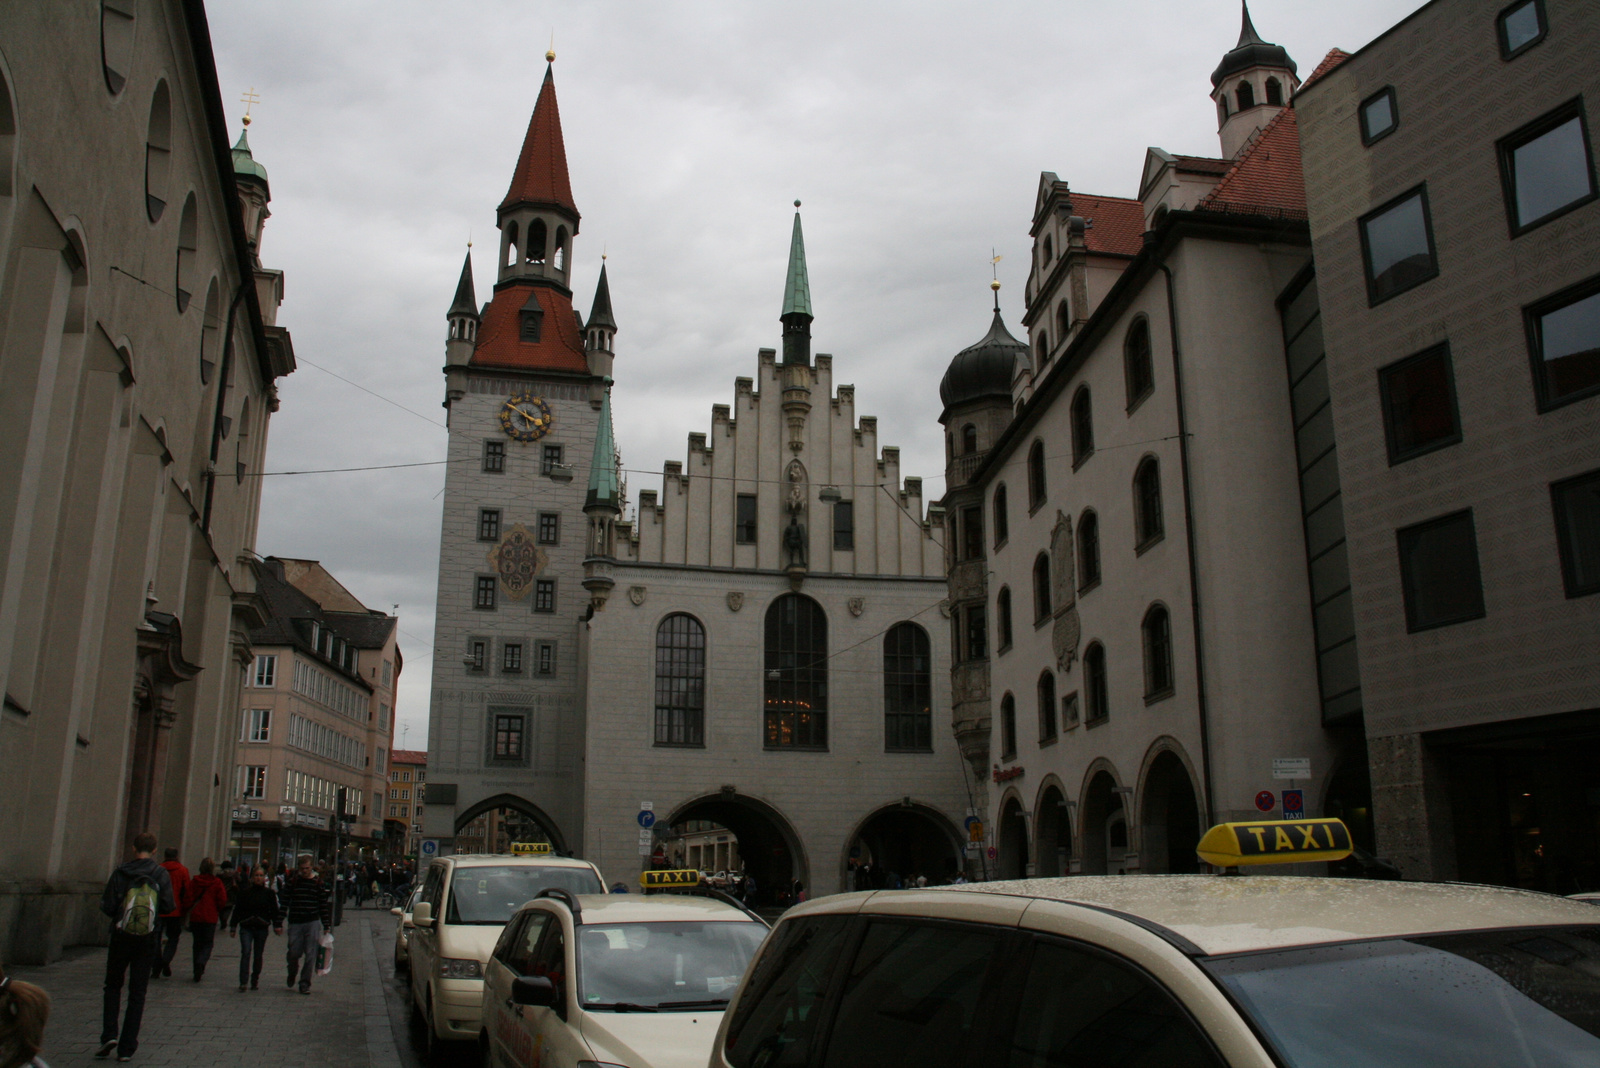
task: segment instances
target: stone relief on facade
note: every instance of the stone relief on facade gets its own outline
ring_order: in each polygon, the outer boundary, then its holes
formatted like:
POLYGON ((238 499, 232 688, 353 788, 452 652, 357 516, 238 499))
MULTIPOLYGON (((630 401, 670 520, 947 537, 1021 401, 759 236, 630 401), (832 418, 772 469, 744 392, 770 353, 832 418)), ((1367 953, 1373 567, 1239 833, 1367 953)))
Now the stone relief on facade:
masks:
POLYGON ((729 609, 734 612, 740 611, 744 604, 745 594, 741 591, 729 591, 726 596, 726 602, 729 609))
POLYGON ((628 591, 629 600, 636 606, 642 605, 646 599, 647 587, 641 586, 631 586, 628 591))
POLYGON ((951 618, 952 612, 951 602, 949 598, 944 598, 939 602, 937 607, 942 617, 947 620, 951 618))
POLYGON ((858 617, 863 614, 865 606, 865 598, 858 596, 849 598, 847 602, 847 606, 850 613, 853 617, 858 617))
POLYGON ((1081 626, 1075 604, 1075 550, 1071 519, 1058 510, 1051 538, 1052 596, 1055 614, 1052 632, 1052 650, 1061 671, 1069 672, 1076 659, 1078 643, 1081 636, 1081 626))
POLYGON ((548 554, 536 545, 531 533, 520 523, 512 526, 497 545, 487 555, 487 562, 496 572, 506 596, 513 600, 522 600, 532 587, 535 576, 543 571, 548 562, 548 554))

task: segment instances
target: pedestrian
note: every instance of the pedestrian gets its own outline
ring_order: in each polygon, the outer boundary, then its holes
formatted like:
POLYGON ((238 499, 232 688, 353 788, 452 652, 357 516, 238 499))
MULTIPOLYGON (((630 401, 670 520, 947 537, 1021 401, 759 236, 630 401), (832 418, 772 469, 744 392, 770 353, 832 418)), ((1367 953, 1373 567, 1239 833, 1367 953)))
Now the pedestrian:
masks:
POLYGON ((50 1012, 50 998, 43 989, 33 984, 11 979, 0 967, 0 1068, 47 1068, 36 1056, 43 1043, 43 1031, 50 1012))
POLYGON ((164 861, 159 865, 167 871, 172 889, 174 904, 171 911, 161 916, 161 927, 164 939, 159 958, 153 965, 153 977, 168 977, 172 976, 171 963, 176 953, 183 926, 183 903, 191 876, 189 871, 178 859, 178 850, 174 847, 166 847, 164 861))
POLYGON ((104 1059, 115 1049, 120 1062, 130 1061, 136 1051, 147 986, 159 962, 161 929, 159 916, 176 910, 177 905, 168 868, 152 860, 157 838, 145 831, 134 838, 134 858, 118 867, 107 881, 100 908, 112 921, 105 974, 102 1029, 96 1057, 104 1059), (121 993, 126 973, 128 989, 126 1012, 121 1013, 121 993), (123 1016, 119 1032, 118 1015, 123 1016))
POLYGON ((193 976, 194 982, 200 982, 213 949, 216 930, 228 900, 227 890, 221 879, 216 876, 214 861, 208 857, 202 860, 198 874, 191 880, 185 893, 183 910, 189 917, 189 929, 192 935, 193 976))
POLYGON ((232 937, 238 932, 240 947, 239 991, 257 990, 263 964, 264 950, 269 928, 274 934, 283 935, 282 912, 277 896, 267 883, 266 869, 258 866, 253 869, 250 882, 236 896, 228 933, 232 937))
POLYGON ((311 855, 303 853, 298 859, 298 869, 286 881, 281 899, 288 929, 287 973, 286 986, 295 987, 298 978, 298 990, 303 994, 310 993, 320 935, 332 928, 332 897, 329 885, 313 868, 311 855))
POLYGON ((222 884, 229 902, 220 910, 219 921, 220 926, 226 926, 232 901, 236 896, 239 885, 233 860, 225 858, 218 867, 217 876, 222 884))

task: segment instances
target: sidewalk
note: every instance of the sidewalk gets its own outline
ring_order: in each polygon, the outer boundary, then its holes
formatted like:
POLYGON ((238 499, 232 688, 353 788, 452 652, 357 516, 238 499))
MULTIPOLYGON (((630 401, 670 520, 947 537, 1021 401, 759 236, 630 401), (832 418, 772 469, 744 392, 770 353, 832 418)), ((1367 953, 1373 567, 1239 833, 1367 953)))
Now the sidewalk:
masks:
MULTIPOLYGON (((192 982, 191 936, 185 932, 172 966, 174 976, 150 982, 138 1050, 132 1063, 157 1068, 202 1068, 263 1059, 274 1068, 388 1068, 415 1064, 415 1055, 395 1028, 401 1016, 392 1021, 389 991, 394 920, 385 910, 346 910, 336 931, 335 970, 315 980, 309 997, 284 986, 286 938, 274 936, 267 943, 259 991, 238 993, 239 942, 220 931, 202 983, 192 982)), ((8 969, 9 974, 47 989, 53 1002, 41 1057, 53 1068, 88 1068, 109 1063, 92 1058, 100 1032, 105 949, 79 946, 53 965, 8 969)))

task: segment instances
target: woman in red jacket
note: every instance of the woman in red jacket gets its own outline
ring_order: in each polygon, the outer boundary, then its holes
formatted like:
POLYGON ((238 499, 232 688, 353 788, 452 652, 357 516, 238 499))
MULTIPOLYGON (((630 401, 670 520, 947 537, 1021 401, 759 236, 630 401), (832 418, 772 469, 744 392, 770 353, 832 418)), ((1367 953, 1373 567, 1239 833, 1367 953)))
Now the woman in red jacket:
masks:
POLYGON ((202 860, 198 874, 190 881, 180 907, 188 914, 193 938, 193 954, 194 982, 200 982, 212 951, 221 909, 227 904, 228 896, 224 884, 215 874, 215 863, 209 857, 202 860))

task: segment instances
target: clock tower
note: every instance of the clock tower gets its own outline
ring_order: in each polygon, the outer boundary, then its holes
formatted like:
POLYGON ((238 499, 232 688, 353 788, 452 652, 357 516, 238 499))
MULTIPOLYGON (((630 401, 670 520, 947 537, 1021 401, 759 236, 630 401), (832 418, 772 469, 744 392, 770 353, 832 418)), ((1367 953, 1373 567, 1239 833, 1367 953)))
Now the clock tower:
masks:
POLYGON ((617 482, 605 403, 616 329, 603 267, 587 329, 574 305, 570 279, 580 216, 570 188, 551 55, 508 190, 496 211, 500 237, 491 300, 477 308, 470 249, 447 318, 445 377, 449 440, 441 539, 429 733, 429 775, 423 836, 448 841, 476 816, 504 807, 531 819, 558 851, 583 851, 583 754, 585 726, 579 657, 580 634, 597 598, 584 586, 591 518, 584 510, 596 462, 607 468, 601 481, 617 482))

